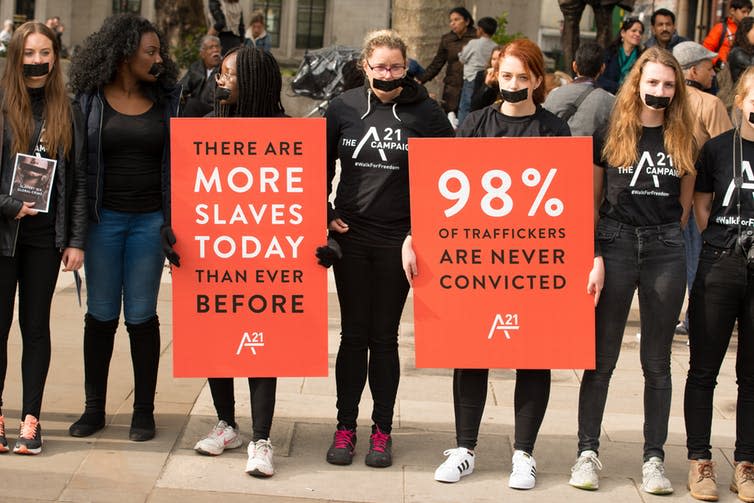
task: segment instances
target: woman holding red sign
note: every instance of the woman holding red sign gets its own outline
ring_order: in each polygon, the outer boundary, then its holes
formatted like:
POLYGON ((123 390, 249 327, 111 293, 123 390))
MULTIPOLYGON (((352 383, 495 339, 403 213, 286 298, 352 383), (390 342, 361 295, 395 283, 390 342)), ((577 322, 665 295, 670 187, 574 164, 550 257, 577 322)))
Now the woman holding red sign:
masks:
POLYGON ((398 327, 409 288, 401 267, 401 244, 410 227, 408 161, 408 137, 453 136, 453 130, 442 110, 428 95, 426 89, 407 76, 406 44, 392 30, 380 30, 367 35, 360 64, 366 76, 364 86, 347 91, 331 102, 326 114, 327 124, 328 190, 335 175, 336 160, 340 159, 341 173, 334 206, 328 206, 328 219, 331 238, 338 244, 318 250, 321 264, 328 265, 334 261, 326 252, 337 247, 342 256, 333 263, 341 315, 341 340, 336 363, 338 425, 326 457, 329 464, 350 465, 354 455, 359 400, 368 379, 374 402, 370 446, 365 461, 368 466, 384 467, 392 465, 391 438, 392 420, 400 373, 398 353, 398 327))
POLYGON ((641 489, 652 494, 670 494, 674 489, 664 473, 664 445, 667 435, 672 386, 671 382, 670 355, 677 313, 682 305, 685 288, 685 251, 681 228, 688 218, 694 183, 696 146, 688 125, 693 123, 688 106, 683 73, 677 61, 666 51, 653 47, 641 55, 618 93, 606 135, 597 134, 594 143, 594 190, 596 214, 595 249, 595 266, 589 277, 588 291, 596 296, 596 370, 585 370, 580 390, 578 419, 579 457, 572 469, 571 486, 594 491, 599 485, 598 470, 602 468, 598 456, 601 426, 610 380, 617 361, 632 300, 637 287, 641 317, 640 357, 644 376, 644 446, 641 489))
MULTIPOLYGON (((217 110, 209 116, 224 117, 286 117, 280 98, 282 82, 278 63, 270 53, 254 47, 245 46, 230 50, 222 61, 220 72, 216 74, 217 88, 215 94, 217 110)), ((274 474, 273 449, 270 439, 270 433, 275 405, 277 379, 273 377, 248 378, 251 405, 252 427, 252 437, 247 449, 248 457, 245 472, 257 477, 269 477, 274 474)), ((209 378, 208 381, 219 421, 206 436, 195 444, 194 449, 201 454, 215 456, 221 454, 224 450, 240 447, 242 443, 235 417, 234 378, 209 378)))
MULTIPOLYGON (((40 454, 42 447, 42 430, 39 422, 45 384, 51 358, 50 311, 61 262, 66 271, 79 269, 83 263, 87 224, 84 126, 80 110, 71 106, 63 80, 59 40, 46 25, 28 21, 16 30, 8 45, 7 61, 0 85, 2 91, 0 125, 0 407, 7 368, 7 342, 14 315, 14 303, 18 291, 18 318, 23 345, 21 364, 23 390, 20 408, 21 428, 13 450, 19 454, 40 454), (25 155, 37 165, 57 162, 47 212, 21 194, 11 193, 17 154, 25 155)), ((5 435, 4 417, 0 411, 0 453, 10 450, 5 435)))
MULTIPOLYGON (((471 113, 457 131, 457 137, 515 137, 570 136, 570 130, 565 122, 541 106, 545 98, 544 78, 545 74, 544 58, 539 46, 526 39, 518 39, 504 46, 500 55, 498 79, 502 104, 489 106, 471 113)), ((474 471, 474 454, 487 393, 489 369, 455 369, 453 380, 454 404, 457 448, 444 451, 447 458, 435 471, 434 479, 443 482, 455 482, 474 471)), ((548 404, 550 387, 550 369, 517 370, 514 400, 515 418, 514 450, 509 486, 516 489, 531 489, 535 486, 536 464, 532 452, 548 404)), ((404 270, 410 282, 417 273, 410 235, 404 242, 403 249, 404 270)))

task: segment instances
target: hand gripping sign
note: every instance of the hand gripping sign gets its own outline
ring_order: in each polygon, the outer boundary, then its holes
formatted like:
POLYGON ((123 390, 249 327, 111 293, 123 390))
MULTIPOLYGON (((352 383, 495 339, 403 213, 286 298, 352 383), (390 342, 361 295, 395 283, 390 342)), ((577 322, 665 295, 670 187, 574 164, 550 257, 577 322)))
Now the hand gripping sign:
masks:
POLYGON ((326 270, 317 264, 314 249, 326 241, 326 213, 325 126, 324 119, 206 119, 172 119, 171 124, 172 187, 172 225, 177 241, 175 248, 181 259, 181 266, 173 269, 173 341, 174 375, 180 377, 327 376, 327 345, 326 270))
POLYGON ((593 192, 591 138, 553 138, 504 138, 410 139, 409 147, 413 246, 417 256, 418 275, 414 281, 414 318, 417 367, 484 368, 594 368, 594 301, 586 292, 587 278, 593 262, 593 192))

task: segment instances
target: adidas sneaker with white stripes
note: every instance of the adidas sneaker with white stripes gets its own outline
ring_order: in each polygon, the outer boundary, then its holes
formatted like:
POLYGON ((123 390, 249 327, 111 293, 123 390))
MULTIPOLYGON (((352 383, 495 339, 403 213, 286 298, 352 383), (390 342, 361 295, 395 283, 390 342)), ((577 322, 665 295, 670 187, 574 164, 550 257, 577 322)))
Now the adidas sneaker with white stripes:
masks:
POLYGON ((530 489, 535 486, 536 478, 536 462, 532 455, 520 450, 515 450, 512 459, 512 468, 509 480, 509 487, 516 489, 530 489))
POLYGON ((461 477, 471 474, 474 469, 474 455, 472 451, 462 447, 452 449, 447 449, 443 454, 448 457, 435 471, 434 477, 436 481, 451 483, 459 481, 461 477))

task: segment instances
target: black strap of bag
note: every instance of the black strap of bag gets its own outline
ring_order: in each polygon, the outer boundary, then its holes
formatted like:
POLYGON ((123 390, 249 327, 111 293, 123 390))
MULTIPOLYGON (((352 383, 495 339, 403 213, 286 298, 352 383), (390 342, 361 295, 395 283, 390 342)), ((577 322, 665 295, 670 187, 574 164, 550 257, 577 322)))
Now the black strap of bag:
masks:
POLYGON ((597 87, 593 85, 589 85, 578 97, 573 103, 569 104, 568 108, 562 112, 559 116, 563 121, 567 122, 577 111, 580 106, 590 93, 591 94, 597 87))

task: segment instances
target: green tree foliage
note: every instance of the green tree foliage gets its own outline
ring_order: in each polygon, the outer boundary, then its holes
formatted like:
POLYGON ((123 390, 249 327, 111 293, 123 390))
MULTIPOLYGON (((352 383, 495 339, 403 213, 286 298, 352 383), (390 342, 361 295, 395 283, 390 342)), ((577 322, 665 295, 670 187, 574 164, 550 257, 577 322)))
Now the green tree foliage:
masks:
POLYGON ((496 33, 492 36, 492 40, 496 42, 499 45, 504 45, 511 41, 515 39, 522 38, 526 38, 521 32, 509 33, 507 31, 508 18, 507 20, 508 12, 504 12, 497 18, 498 26, 496 33))
POLYGON ((156 23, 158 27, 165 35, 170 45, 172 55, 178 67, 187 67, 194 61, 198 60, 199 42, 201 37, 207 33, 207 20, 205 15, 204 2, 200 0, 155 0, 156 23))

